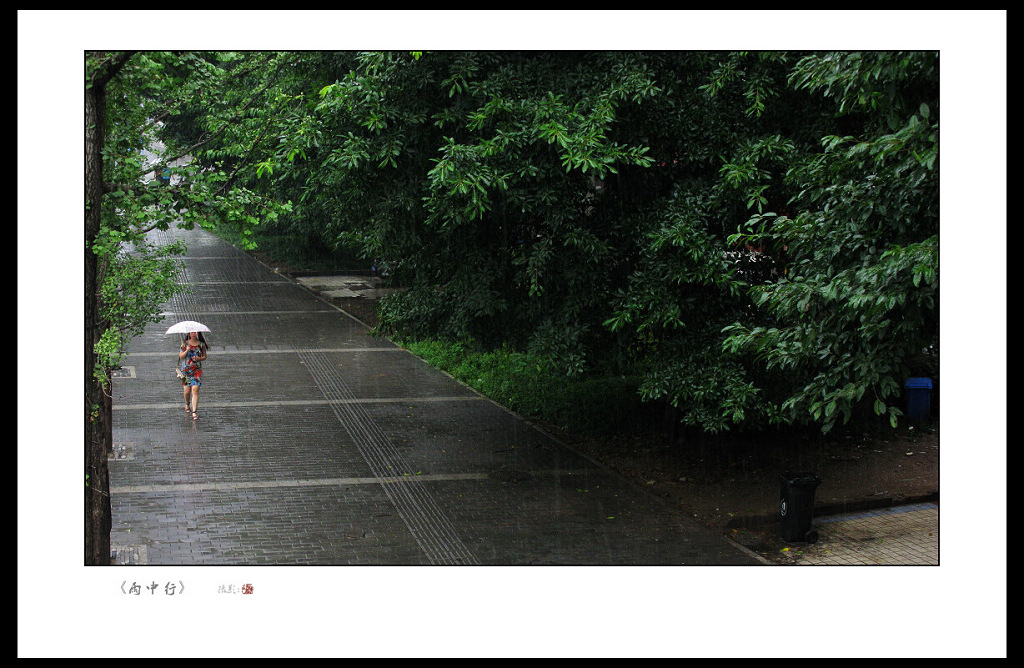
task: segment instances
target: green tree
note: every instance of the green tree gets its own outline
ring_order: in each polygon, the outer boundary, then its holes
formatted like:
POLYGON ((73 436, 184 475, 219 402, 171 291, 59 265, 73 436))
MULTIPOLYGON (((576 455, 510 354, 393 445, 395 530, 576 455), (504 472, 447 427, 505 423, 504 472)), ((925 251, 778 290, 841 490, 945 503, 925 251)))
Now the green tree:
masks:
POLYGON ((642 371, 642 396, 676 406, 683 421, 710 431, 810 420, 829 426, 868 394, 873 408, 896 417, 897 378, 933 333, 935 318, 936 61, 929 54, 629 52, 291 53, 290 73, 272 87, 285 120, 248 176, 251 187, 298 205, 279 225, 331 245, 354 245, 408 289, 382 302, 380 330, 404 337, 470 340, 487 349, 506 345, 540 355, 566 373, 642 371), (826 312, 812 309, 805 289, 831 304, 826 312))
POLYGON ((667 159, 648 171, 659 173, 663 186, 643 191, 642 215, 633 218, 637 256, 628 279, 610 296, 615 311, 603 324, 617 334, 645 377, 639 388, 643 399, 667 403, 683 423, 713 433, 739 426, 760 427, 779 420, 779 412, 760 387, 763 381, 740 356, 722 348, 722 328, 752 315, 746 291, 747 283, 770 276, 770 262, 752 262, 761 255, 729 243, 729 233, 750 208, 785 199, 787 191, 781 181, 788 157, 809 145, 807 129, 826 121, 820 110, 808 104, 797 121, 793 113, 779 113, 772 99, 785 106, 793 103, 784 83, 790 57, 786 54, 693 54, 687 69, 667 57, 659 81, 673 81, 652 111, 632 123, 669 150, 667 159))
POLYGON ((261 89, 250 86, 252 79, 265 80, 281 67, 272 54, 232 54, 93 52, 86 56, 85 283, 85 415, 86 421, 85 486, 86 564, 109 563, 110 506, 107 455, 112 447, 110 376, 122 359, 126 343, 150 322, 159 321, 159 305, 178 290, 174 257, 181 247, 156 248, 145 239, 149 230, 226 223, 249 227, 259 219, 276 216, 283 207, 231 183, 233 174, 195 162, 181 164, 179 159, 198 151, 217 137, 222 155, 233 160, 233 171, 240 171, 261 140, 248 123, 237 122, 253 109, 264 123, 272 123, 274 107, 261 98, 261 89), (205 110, 197 119, 203 129, 196 142, 185 145, 165 130, 164 120, 186 108, 205 110), (159 145, 166 146, 155 164, 147 165, 140 149, 159 145), (172 173, 171 185, 144 176, 166 170, 172 173))
MULTIPOLYGON (((381 329, 403 335, 474 339, 489 347, 508 343, 552 356, 565 371, 579 373, 587 367, 591 353, 612 338, 600 324, 608 317, 607 292, 627 275, 636 251, 633 217, 651 189, 664 189, 665 174, 644 171, 657 160, 643 132, 630 126, 645 106, 657 103, 661 91, 654 81, 656 68, 668 73, 686 56, 623 53, 529 52, 376 53, 353 56, 353 70, 319 90, 320 104, 306 122, 303 137, 286 137, 272 166, 276 178, 305 187, 299 206, 324 212, 326 236, 334 243, 356 243, 410 289, 384 302, 381 329)), ((671 150, 659 147, 669 160, 671 150)))
POLYGON ((938 55, 933 53, 814 53, 797 62, 788 80, 795 89, 829 100, 856 133, 824 136, 819 152, 793 157, 784 177, 794 194, 787 204, 791 214, 759 210, 734 238, 787 250, 786 274, 781 280, 755 285, 752 297, 770 324, 730 326, 725 346, 732 352, 753 354, 766 367, 793 379, 782 407, 794 420, 812 419, 828 431, 840 417, 846 422, 864 407, 897 423, 901 379, 927 371, 927 355, 937 355, 938 309, 938 55))

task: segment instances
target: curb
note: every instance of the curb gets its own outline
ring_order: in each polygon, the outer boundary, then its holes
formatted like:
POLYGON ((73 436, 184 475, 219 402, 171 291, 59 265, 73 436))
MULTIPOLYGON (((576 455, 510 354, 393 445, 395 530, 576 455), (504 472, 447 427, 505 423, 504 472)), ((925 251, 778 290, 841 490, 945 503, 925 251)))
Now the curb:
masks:
MULTIPOLYGON (((932 492, 927 494, 903 497, 889 497, 867 500, 815 505, 813 509, 813 517, 819 517, 843 514, 922 503, 933 502, 939 502, 939 492, 932 492)), ((772 514, 737 517, 733 517, 723 526, 727 529, 738 528, 754 529, 777 522, 779 516, 772 514)))

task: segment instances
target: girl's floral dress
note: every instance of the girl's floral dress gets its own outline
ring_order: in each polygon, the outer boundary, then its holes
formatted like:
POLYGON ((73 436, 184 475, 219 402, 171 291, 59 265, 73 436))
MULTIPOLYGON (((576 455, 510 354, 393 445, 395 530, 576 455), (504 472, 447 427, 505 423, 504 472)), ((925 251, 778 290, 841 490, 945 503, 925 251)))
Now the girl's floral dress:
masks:
POLYGON ((197 386, 201 385, 201 374, 202 376, 201 362, 195 358, 203 356, 201 346, 191 346, 186 343, 182 344, 181 349, 186 351, 186 356, 181 362, 181 369, 184 375, 182 381, 182 385, 193 385, 197 386))

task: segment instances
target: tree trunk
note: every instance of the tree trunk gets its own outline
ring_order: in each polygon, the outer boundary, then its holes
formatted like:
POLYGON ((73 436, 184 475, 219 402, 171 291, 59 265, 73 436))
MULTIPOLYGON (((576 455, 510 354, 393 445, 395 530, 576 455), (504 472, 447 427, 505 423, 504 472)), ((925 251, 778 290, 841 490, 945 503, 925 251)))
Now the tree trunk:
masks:
POLYGON ((130 53, 122 53, 107 61, 108 65, 94 74, 85 94, 85 325, 85 430, 86 434, 85 457, 85 564, 90 565, 110 565, 110 536, 112 517, 109 490, 108 452, 112 450, 112 402, 109 390, 109 371, 106 388, 94 378, 95 346, 105 328, 99 309, 99 289, 101 280, 98 257, 93 251, 93 243, 100 231, 103 190, 103 168, 102 151, 105 139, 106 107, 106 84, 124 65, 130 57, 130 53))

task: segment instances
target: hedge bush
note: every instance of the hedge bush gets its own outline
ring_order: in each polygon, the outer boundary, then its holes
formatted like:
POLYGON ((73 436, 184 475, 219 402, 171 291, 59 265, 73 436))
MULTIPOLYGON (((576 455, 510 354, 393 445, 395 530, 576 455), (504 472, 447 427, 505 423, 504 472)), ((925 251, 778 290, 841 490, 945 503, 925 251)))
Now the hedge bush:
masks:
POLYGON ((434 367, 443 371, 491 399, 528 419, 551 424, 574 432, 591 434, 646 430, 656 425, 656 411, 652 405, 642 403, 638 391, 640 376, 614 376, 570 377, 557 373, 549 362, 538 356, 503 348, 491 351, 476 350, 471 342, 448 342, 433 340, 400 342, 404 347, 434 367))

